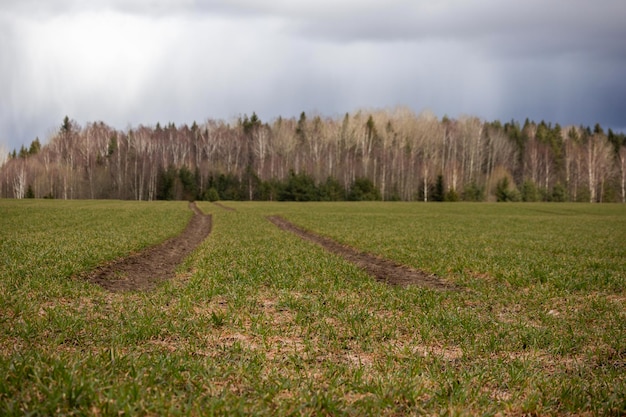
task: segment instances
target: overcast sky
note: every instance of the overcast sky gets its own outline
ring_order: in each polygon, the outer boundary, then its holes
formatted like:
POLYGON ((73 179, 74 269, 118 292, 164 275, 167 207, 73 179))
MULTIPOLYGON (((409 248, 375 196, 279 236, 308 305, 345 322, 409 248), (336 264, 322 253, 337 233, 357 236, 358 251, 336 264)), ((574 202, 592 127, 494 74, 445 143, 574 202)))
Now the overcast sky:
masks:
POLYGON ((622 0, 159 0, 0 0, 0 145, 12 149, 31 142, 37 136, 45 142, 59 127, 65 114, 82 125, 91 121, 102 121, 121 130, 141 124, 202 122, 209 118, 229 120, 254 111, 265 121, 297 115, 302 111, 334 116, 360 109, 374 109, 407 106, 418 112, 428 109, 440 117, 468 114, 487 120, 534 119, 566 124, 601 125, 623 131, 626 123, 626 2, 622 0))

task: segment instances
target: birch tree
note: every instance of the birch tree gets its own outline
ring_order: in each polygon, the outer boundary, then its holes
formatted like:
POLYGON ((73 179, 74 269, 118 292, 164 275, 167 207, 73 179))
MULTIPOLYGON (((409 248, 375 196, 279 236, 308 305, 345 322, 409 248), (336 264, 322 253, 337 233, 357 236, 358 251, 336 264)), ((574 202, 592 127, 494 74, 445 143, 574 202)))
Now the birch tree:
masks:
POLYGON ((611 148, 604 134, 596 129, 595 133, 589 137, 585 146, 585 151, 587 175, 587 183, 590 194, 589 201, 594 202, 601 201, 602 193, 602 187, 605 178, 604 174, 608 172, 607 162, 610 158, 611 148))

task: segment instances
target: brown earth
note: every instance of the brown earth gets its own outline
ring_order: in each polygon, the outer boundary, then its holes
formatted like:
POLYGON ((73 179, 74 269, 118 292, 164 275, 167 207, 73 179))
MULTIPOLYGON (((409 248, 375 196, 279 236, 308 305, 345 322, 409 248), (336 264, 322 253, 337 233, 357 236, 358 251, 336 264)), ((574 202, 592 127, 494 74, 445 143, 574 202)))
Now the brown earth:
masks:
POLYGON ((268 216, 268 220, 280 228, 293 233, 303 239, 316 243, 331 252, 339 255, 359 267, 378 280, 388 284, 401 286, 416 285, 439 290, 455 290, 455 286, 444 281, 435 275, 416 269, 411 268, 405 265, 398 264, 390 260, 378 257, 368 253, 361 252, 354 248, 342 245, 331 239, 323 237, 299 227, 293 224, 279 216, 268 216))
POLYGON ((176 267, 210 234, 212 226, 212 215, 204 215, 193 201, 188 206, 194 211, 194 215, 183 232, 179 235, 160 244, 141 251, 128 257, 117 260, 97 268, 86 277, 88 281, 99 285, 108 290, 115 292, 138 290, 148 290, 153 288, 160 282, 174 277, 176 267))

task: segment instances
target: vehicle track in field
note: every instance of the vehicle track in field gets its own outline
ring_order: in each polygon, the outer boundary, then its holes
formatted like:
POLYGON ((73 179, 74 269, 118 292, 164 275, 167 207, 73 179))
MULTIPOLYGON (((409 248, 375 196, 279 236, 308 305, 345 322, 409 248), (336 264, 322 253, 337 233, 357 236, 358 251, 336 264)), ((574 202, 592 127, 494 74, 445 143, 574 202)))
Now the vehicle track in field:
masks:
POLYGON ((448 290, 455 290, 459 289, 452 284, 444 281, 435 275, 394 262, 368 253, 362 252, 352 247, 343 245, 329 238, 321 236, 297 226, 283 218, 279 216, 268 216, 267 219, 281 229, 288 231, 296 235, 305 240, 313 242, 333 253, 340 255, 345 259, 359 267, 378 280, 391 285, 407 286, 412 285, 416 285, 443 291, 448 290))
POLYGON ((236 212, 236 209, 232 207, 227 206, 219 202, 213 202, 213 204, 219 207, 224 210, 234 212, 236 212))
POLYGON ((135 291, 145 291, 153 288, 160 282, 174 277, 176 267, 210 234, 212 227, 212 217, 202 213, 195 203, 191 202, 188 207, 194 211, 193 216, 182 233, 158 245, 144 249, 140 252, 99 267, 87 275, 86 279, 90 282, 97 284, 112 292, 135 291))

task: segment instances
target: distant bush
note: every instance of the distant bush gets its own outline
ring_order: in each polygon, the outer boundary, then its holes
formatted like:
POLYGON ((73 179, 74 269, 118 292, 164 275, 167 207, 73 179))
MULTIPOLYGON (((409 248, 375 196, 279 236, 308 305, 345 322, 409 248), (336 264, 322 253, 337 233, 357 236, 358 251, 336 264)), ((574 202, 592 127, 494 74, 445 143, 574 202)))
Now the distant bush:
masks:
POLYGON ((31 198, 29 199, 35 198, 34 192, 31 185, 29 185, 26 192, 25 197, 26 198, 31 198))
POLYGON ((214 202, 219 200, 219 194, 216 188, 212 187, 211 187, 204 192, 202 200, 214 202))
POLYGON ((269 180, 260 182, 259 187, 260 188, 257 194, 259 199, 263 201, 279 201, 281 193, 283 189, 284 185, 280 180, 274 179, 269 180))
POLYGON ((497 182, 496 189, 496 198, 498 202, 506 202, 510 201, 512 202, 519 201, 520 197, 519 193, 509 181, 509 178, 505 176, 497 182))
POLYGON ((279 195, 279 200, 284 201, 320 201, 320 195, 319 190, 316 185, 314 179, 305 173, 299 173, 297 174, 291 171, 284 187, 279 195))
POLYGON ((371 180, 367 178, 357 178, 353 183, 350 188, 348 196, 348 200, 353 201, 377 201, 382 199, 380 192, 375 186, 371 180))
POLYGON ((212 180, 216 189, 217 189, 219 194, 220 200, 233 200, 235 201, 244 199, 245 192, 242 186, 241 182, 237 176, 231 173, 226 174, 220 174, 212 180))
POLYGON ((562 184, 558 183, 553 187, 553 188, 551 196, 550 201, 555 202, 565 202, 567 199, 567 193, 565 188, 562 184))
POLYGON ((166 169, 160 168, 157 177, 157 200, 172 200, 176 199, 176 190, 175 190, 178 173, 175 167, 170 166, 166 169))
POLYGON ((540 194, 534 182, 530 180, 525 180, 522 186, 521 195, 522 201, 527 202, 535 202, 540 200, 540 194))
POLYGON ((479 186, 475 182, 471 182, 465 186, 463 193, 463 201, 473 201, 475 202, 484 201, 485 196, 484 193, 484 187, 479 186))
POLYGON ((321 201, 341 201, 345 199, 346 192, 344 188, 337 179, 332 177, 328 177, 326 181, 319 186, 320 198, 321 201))
POLYGON ((447 191, 444 198, 444 201, 452 202, 456 202, 460 200, 460 197, 458 193, 453 189, 451 189, 447 191))

